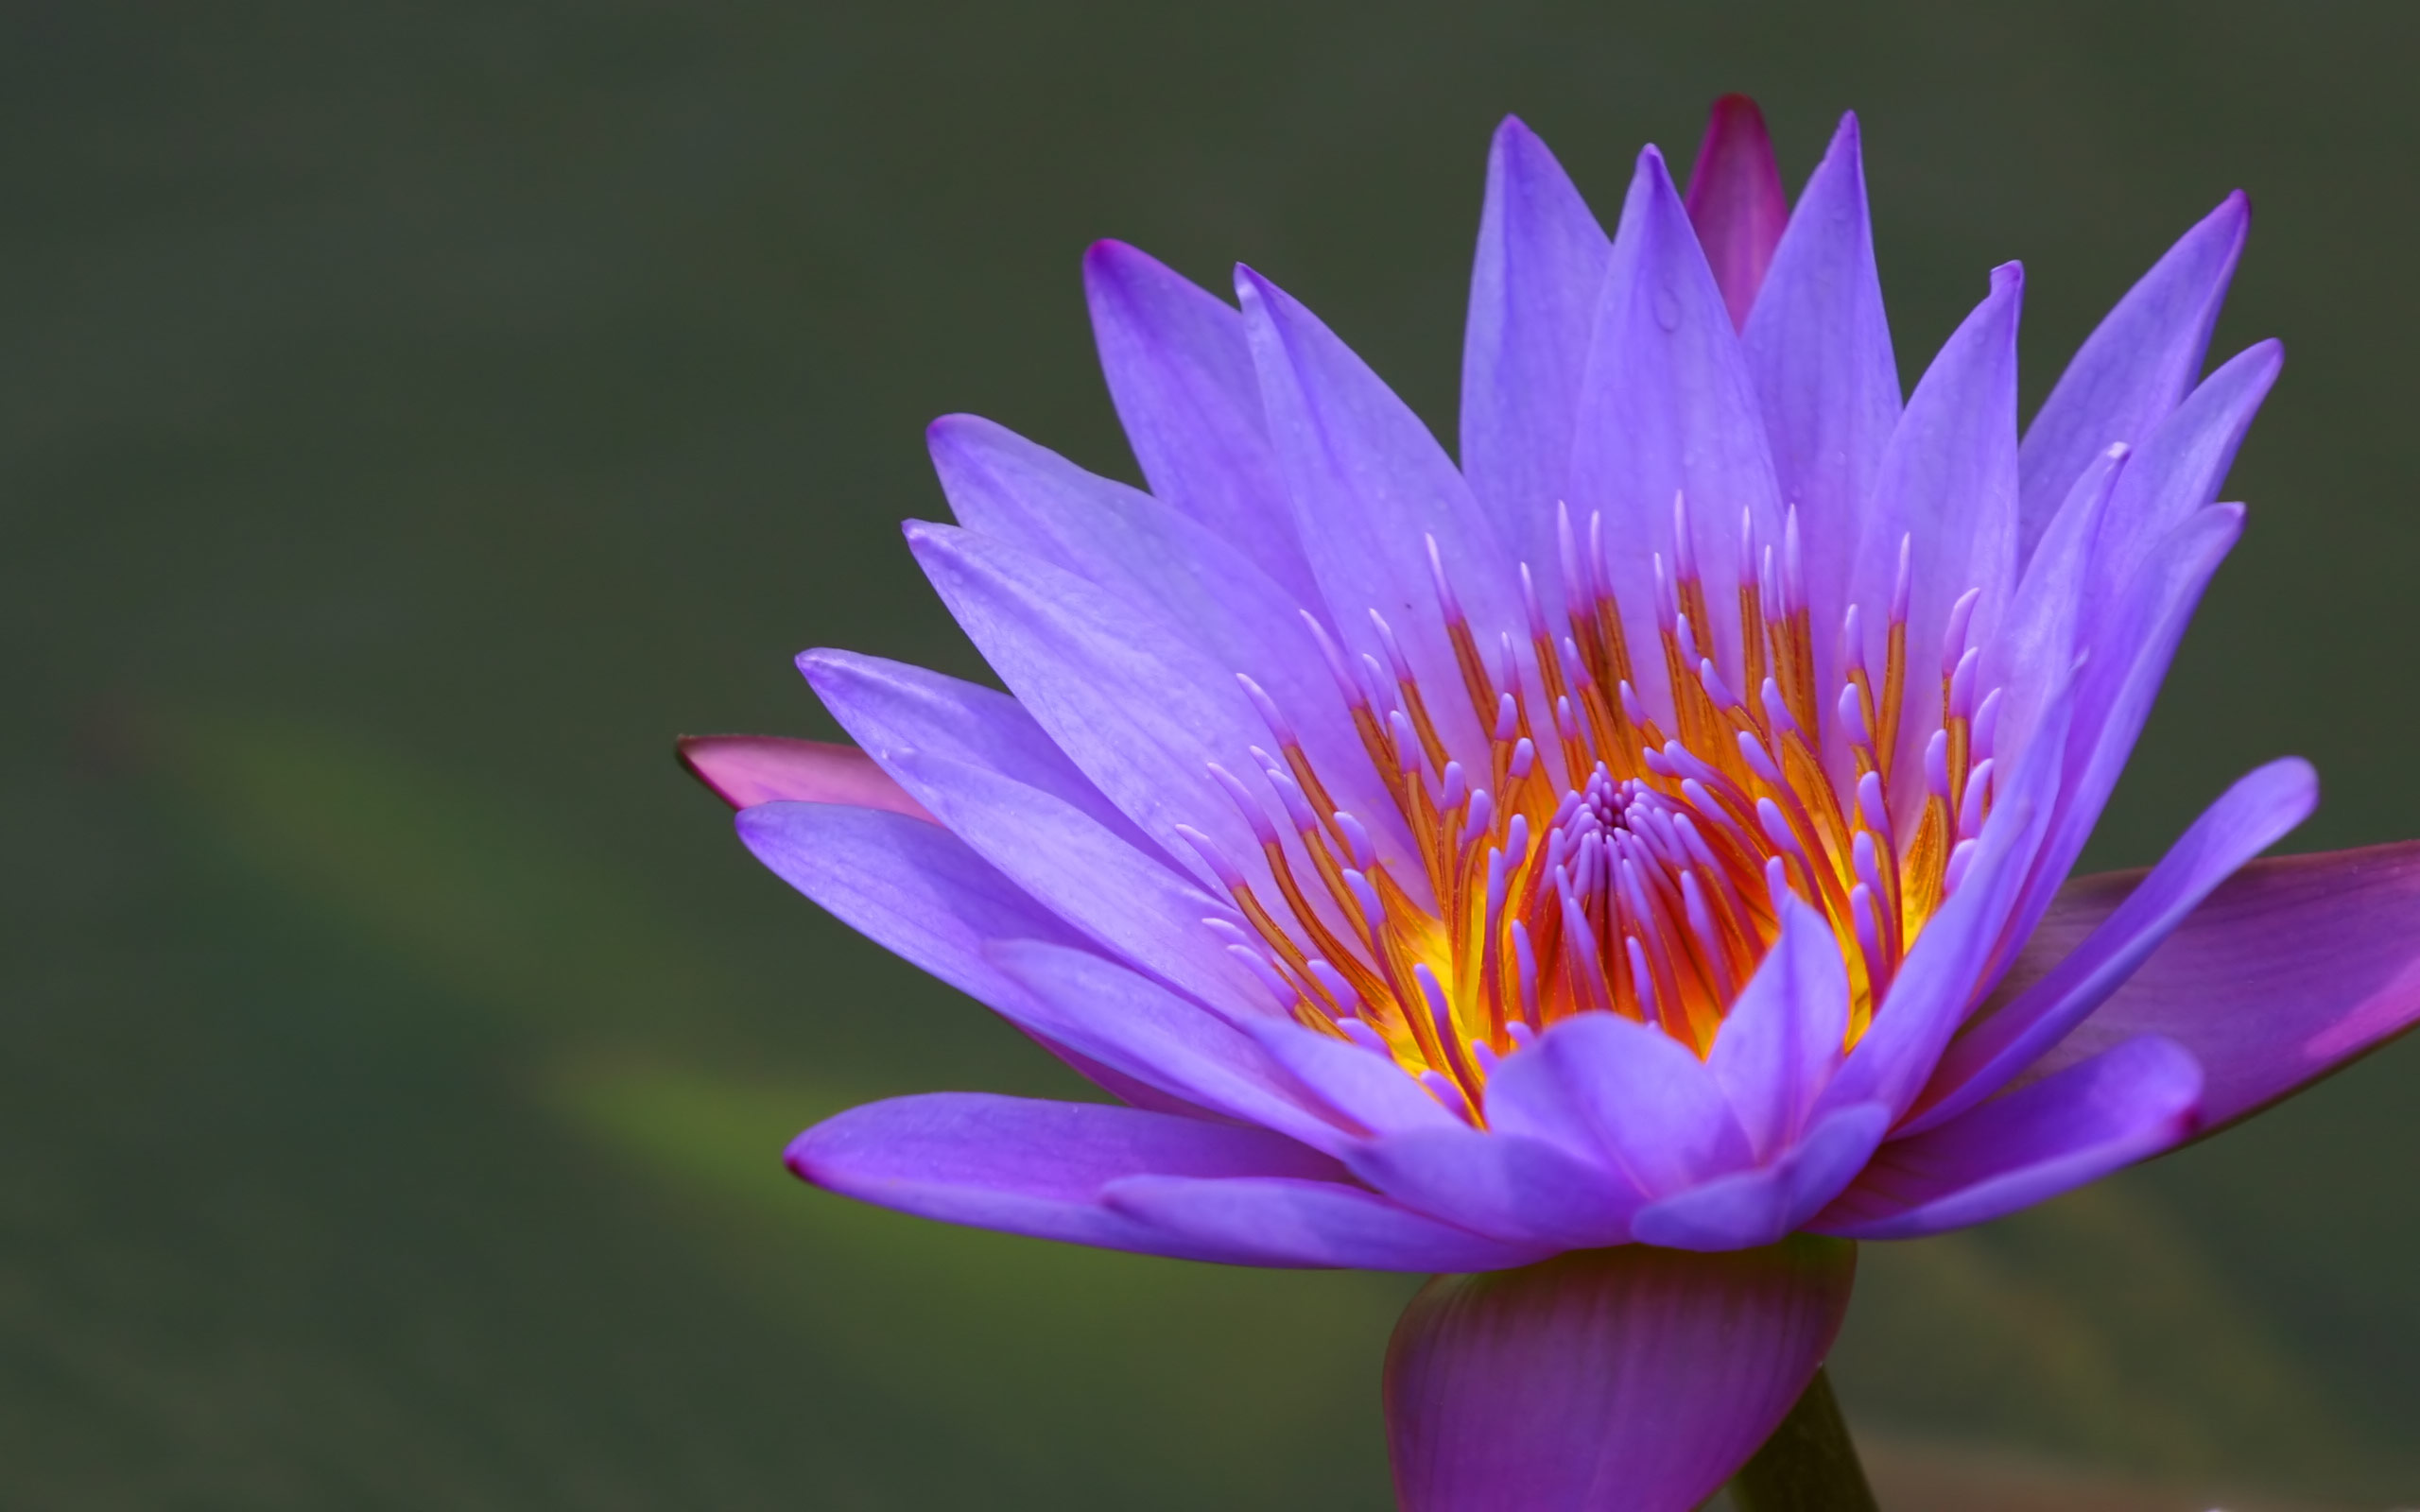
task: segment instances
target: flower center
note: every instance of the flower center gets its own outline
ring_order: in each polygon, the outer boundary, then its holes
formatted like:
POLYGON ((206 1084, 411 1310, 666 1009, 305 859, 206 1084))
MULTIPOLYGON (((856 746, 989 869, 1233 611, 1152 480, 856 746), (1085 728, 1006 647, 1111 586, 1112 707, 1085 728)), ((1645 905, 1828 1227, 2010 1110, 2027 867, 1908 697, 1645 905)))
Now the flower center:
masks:
MULTIPOLYGON (((1183 831, 1227 886, 1249 929, 1212 920, 1232 950, 1304 1024, 1387 1055, 1474 1123, 1493 1068, 1565 1016, 1601 1010, 1652 1024, 1703 1056, 1778 933, 1786 895, 1795 895, 1829 922, 1848 965, 1854 1045, 1927 921, 1957 886, 1992 799, 1991 746, 2000 695, 1975 698, 1980 649, 1968 641, 1977 591, 1952 608, 1940 669, 1939 719, 1923 749, 1923 798, 1911 824, 1894 822, 1890 795, 1913 675, 1908 664, 1909 546, 1903 541, 1879 678, 1871 672, 1858 607, 1842 618, 1838 688, 1823 698, 1792 510, 1780 543, 1759 551, 1743 524, 1734 664, 1717 666, 1707 588, 1685 543, 1672 568, 1654 558, 1655 632, 1669 713, 1650 710, 1635 685, 1633 650, 1606 572, 1601 519, 1592 518, 1581 546, 1566 514, 1561 530, 1567 624, 1550 627, 1524 565, 1531 673, 1508 632, 1485 658, 1432 541, 1428 548, 1438 609, 1486 750, 1451 751, 1391 627, 1371 614, 1386 662, 1365 655, 1357 671, 1315 619, 1311 622, 1365 748, 1416 850, 1416 863, 1382 861, 1362 820, 1340 809, 1273 702, 1244 679, 1279 747, 1251 750, 1293 828, 1293 845, 1233 774, 1212 768, 1258 836, 1278 898, 1266 900, 1205 837, 1183 831)), ((1678 541, 1690 540, 1685 506, 1676 502, 1678 541)))

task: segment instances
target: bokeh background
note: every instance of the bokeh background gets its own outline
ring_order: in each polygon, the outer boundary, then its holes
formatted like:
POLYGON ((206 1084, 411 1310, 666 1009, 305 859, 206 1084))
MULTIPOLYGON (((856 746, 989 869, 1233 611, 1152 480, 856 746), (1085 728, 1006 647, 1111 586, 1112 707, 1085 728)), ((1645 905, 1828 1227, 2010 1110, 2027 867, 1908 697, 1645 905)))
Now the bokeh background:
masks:
MULTIPOLYGON (((1760 95, 1794 190, 1844 107, 1860 111, 1898 350, 1910 381, 2004 258, 2029 262, 2028 404, 2111 300, 2229 187, 2252 191, 2256 231, 2216 350, 2281 335, 2290 362, 2231 485, 2254 524, 2206 604, 2089 862, 2141 865, 2238 770, 2288 749, 2319 763, 2329 798, 2291 850, 2415 835, 2414 203, 2420 12, 2392 5, 1582 5, 614 3, 16 5, 0 23, 0 1503, 73 1508, 1386 1507, 1374 1372, 1406 1278, 1251 1273, 1098 1254, 915 1223, 798 1188, 775 1159, 791 1131, 856 1099, 939 1087, 1063 1092, 1066 1075, 982 1011, 857 940, 753 866, 669 755, 679 730, 832 731, 787 659, 831 643, 983 675, 899 544, 894 522, 943 511, 920 445, 931 416, 978 410, 1115 475, 1134 474, 1095 371, 1077 272, 1087 241, 1118 234, 1217 286, 1241 257, 1309 301, 1447 436, 1487 132, 1509 111, 1543 130, 1602 211, 1647 139, 1686 163, 1713 95, 1760 95)), ((1869 1251, 1836 1376, 1895 1506, 2354 1507, 2420 1500, 2420 1044, 2403 1044, 2226 1138, 1984 1231, 1869 1251)))

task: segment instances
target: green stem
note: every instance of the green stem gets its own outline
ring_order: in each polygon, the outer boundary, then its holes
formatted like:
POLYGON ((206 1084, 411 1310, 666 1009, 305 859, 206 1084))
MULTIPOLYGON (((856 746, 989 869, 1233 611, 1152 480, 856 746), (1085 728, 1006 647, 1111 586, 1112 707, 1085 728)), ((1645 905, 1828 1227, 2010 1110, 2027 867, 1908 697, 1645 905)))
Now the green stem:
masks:
POLYGON ((1734 1478, 1729 1489, 1738 1512, 1879 1512, 1826 1375, 1821 1368, 1780 1426, 1734 1478))

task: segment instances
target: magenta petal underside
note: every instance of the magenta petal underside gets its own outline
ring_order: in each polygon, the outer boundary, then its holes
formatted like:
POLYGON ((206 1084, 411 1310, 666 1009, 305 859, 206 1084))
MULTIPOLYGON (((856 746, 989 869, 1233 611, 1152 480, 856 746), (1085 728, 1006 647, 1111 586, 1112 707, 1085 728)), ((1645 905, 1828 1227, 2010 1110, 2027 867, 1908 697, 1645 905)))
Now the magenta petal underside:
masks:
POLYGON ((1390 1451, 1400 1505, 1417 1512, 1687 1512, 1727 1480, 1774 1428, 1813 1376, 1844 1317, 1855 1271, 1854 1246, 1802 1237, 1767 1248, 1704 1256, 1637 1246, 1576 1251, 1528 1269, 1492 1275, 1439 1277, 1415 1298, 1398 1324, 1387 1356, 1385 1384, 1390 1451))
POLYGON ((1690 178, 1685 202, 1736 328, 1745 326, 1790 213, 1762 113, 1750 97, 1732 94, 1716 101, 1690 178))
POLYGON ((929 821, 932 816, 861 749, 838 744, 769 736, 725 735, 683 737, 676 747, 681 761, 697 779, 736 810, 774 801, 801 801, 840 804, 881 810, 929 821))
MULTIPOLYGON (((2068 1066, 2142 1034, 2164 1035, 2189 1052, 2205 1075, 2200 1108, 2204 1131, 2247 1116, 2407 1032, 2420 1020, 2420 841, 2356 850, 2255 861, 2215 890, 2102 1005, 2042 1060, 2043 1071, 2068 1066)), ((2035 974, 2115 912, 2140 883, 2140 873, 2083 878, 2063 893, 2017 971, 2035 974)))

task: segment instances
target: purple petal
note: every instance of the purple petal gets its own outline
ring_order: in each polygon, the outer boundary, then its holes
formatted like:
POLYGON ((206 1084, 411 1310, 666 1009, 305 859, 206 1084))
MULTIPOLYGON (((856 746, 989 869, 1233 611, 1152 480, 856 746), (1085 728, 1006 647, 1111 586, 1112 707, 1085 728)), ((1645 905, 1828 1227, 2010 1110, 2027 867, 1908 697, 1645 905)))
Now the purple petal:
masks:
POLYGON ((1141 831, 1083 775, 1015 699, 996 690, 903 662, 834 649, 812 649, 797 658, 799 669, 830 713, 877 763, 888 763, 897 753, 915 751, 985 768, 1062 800, 1132 845, 1150 845, 1141 831))
POLYGON ((1033 719, 1102 792, 1165 851, 1207 884, 1212 875, 1176 831, 1186 824, 1209 835, 1253 875, 1261 857, 1252 831, 1207 769, 1210 762, 1236 764, 1264 727, 1232 674, 1155 616, 1038 558, 973 532, 914 522, 908 529, 912 550, 953 615, 1033 719))
POLYGON ((1200 1260, 1255 1263, 1232 1245, 1163 1228, 1103 1205, 1103 1189, 1136 1177, 1165 1175, 1196 1179, 1270 1178, 1320 1180, 1340 1173, 1330 1160, 1270 1132, 1103 1105, 1062 1103, 974 1093, 936 1093, 892 1099, 850 1109, 803 1132, 789 1145, 785 1161, 800 1178, 843 1195, 936 1220, 1097 1246, 1200 1260))
POLYGON ((2107 607, 2088 662, 2078 676, 2074 716, 2065 736, 2066 774, 2049 832, 2033 863, 2034 870, 2017 912, 2018 929, 2031 929, 2075 863, 2131 752, 2202 593, 2242 530, 2241 506, 2216 506, 2203 510, 2180 527, 2155 551, 2126 593, 2107 607))
POLYGON ((1026 994, 983 954, 988 940, 1024 938, 1085 948, 1085 937, 1046 909, 948 831, 889 813, 821 803, 777 802, 745 809, 735 821, 741 838, 761 863, 845 923, 930 974, 994 1008, 1026 994))
POLYGON ((2193 1057, 2171 1040, 2145 1035, 1978 1108, 1928 1132, 1886 1144, 1855 1185, 1815 1221, 1817 1230, 1858 1239, 1911 1239, 1988 1221, 2073 1189, 2170 1147, 2191 1134, 2204 1078, 2193 1057))
POLYGON ((2111 497, 2133 455, 2126 447, 2113 446, 2085 470, 2028 560, 1998 633, 1986 644, 1979 686, 2001 688, 2004 699, 1995 746, 2003 763, 2027 747, 2051 689, 2067 679, 2089 610, 2086 600, 2100 528, 2111 497))
POLYGON ((1782 499, 1799 511, 1805 587, 1814 625, 1818 689, 1841 686, 1836 633, 1848 601, 1850 573, 1882 456, 1902 413, 1899 381, 1874 252, 1857 118, 1846 114, 1799 199, 1741 338, 1760 404, 1782 499))
POLYGON ((1820 1092, 1842 1059, 1849 1017, 1849 988, 1845 964, 1836 936, 1826 920, 1791 896, 1778 939, 1725 1017, 1706 1067, 1727 1098, 1758 1160, 1765 1159, 1796 1139, 1820 1092))
POLYGON ((1390 1451, 1398 1498, 1405 1512, 1688 1512, 1716 1490, 1771 1434, 1812 1378, 1845 1315, 1855 1272, 1855 1246, 1803 1237, 1763 1250, 1702 1256, 1636 1246, 1576 1252, 1511 1275, 1439 1277, 1421 1292, 1399 1321, 1388 1351, 1385 1379, 1390 1451))
POLYGON ((1669 1248, 1706 1251, 1743 1249, 1772 1243, 1798 1228, 1841 1194, 1865 1166, 1890 1127, 1891 1110, 1879 1104, 1858 1104, 1830 1112, 1808 1130, 1804 1139, 1767 1165, 1737 1173, 1663 1198, 1639 1211, 1631 1228, 1638 1241, 1669 1248))
POLYGON ((1112 1211, 1207 1252, 1222 1251, 1236 1263, 1292 1267, 1354 1268, 1412 1272, 1498 1269, 1530 1263, 1551 1252, 1551 1246, 1509 1243, 1479 1235, 1410 1211, 1358 1187, 1317 1179, 1201 1179, 1149 1175, 1114 1182, 1103 1194, 1112 1211))
POLYGON ((1645 1195, 1627 1181, 1545 1141, 1459 1125, 1392 1136, 1340 1154, 1356 1176, 1410 1208, 1495 1237, 1561 1248, 1594 1247, 1629 1242, 1629 1221, 1645 1195))
POLYGON ((1488 1085, 1485 1102, 1489 1125, 1499 1132, 1536 1138, 1599 1163, 1651 1195, 1676 1191, 1752 1162, 1754 1154, 1719 1084, 1694 1053, 1658 1030, 1609 1012, 1578 1014, 1552 1027, 1534 1047, 1508 1057, 1488 1085))
MULTIPOLYGON (((2255 861, 2220 886, 2110 999, 2040 1062, 2045 1070, 2066 1066, 2143 1033, 2165 1035, 2189 1050, 2207 1076, 2202 1105, 2205 1129, 2244 1118, 2389 1041, 2420 1022, 2420 842, 2255 861)), ((2038 936, 2044 959, 2111 914, 2135 886, 2137 873, 2084 878, 2064 894, 2038 936)))
POLYGON ((1461 413, 1461 468, 1480 506, 1500 523, 1506 543, 1532 567, 1539 591, 1551 606, 1561 595, 1555 506, 1565 497, 1577 404, 1595 316, 1609 260, 1610 244, 1599 225, 1545 144, 1517 119, 1507 117, 1493 139, 1466 328, 1461 413))
MULTIPOLYGON (((1336 804, 1364 818, 1389 857, 1409 870, 1416 855, 1393 800, 1379 782, 1297 600, 1227 543, 1189 519, 1123 485, 1092 474, 1040 446, 976 416, 950 416, 934 422, 927 435, 936 467, 961 525, 1085 578, 1123 599, 1128 610, 1188 643, 1226 674, 1249 674, 1267 694, 1326 780, 1336 804)), ((1276 737, 1257 718, 1234 733, 1224 763, 1241 768, 1250 744, 1276 748, 1276 737)))
POLYGON ((1011 936, 1084 946, 1081 936, 938 824, 884 812, 829 804, 784 801, 752 806, 735 822, 742 840, 763 864, 852 929, 995 1011, 1086 1078, 1133 1106, 1197 1116, 1201 1109, 1100 1063, 1028 1026, 1028 995, 987 958, 988 941, 1011 936))
POLYGON ((1429 1129, 1467 1127, 1390 1057, 1273 1016, 1246 1021, 1239 1026, 1299 1083, 1336 1114, 1374 1136, 1429 1129))
POLYGON ((2089 460, 2112 443, 2141 444, 2193 384, 2249 229, 2249 203, 2239 190, 2184 235, 2121 300, 2077 352, 2025 434, 2021 456, 2021 550, 2028 555, 2089 460))
MULTIPOLYGON (((2141 446, 2111 500, 2093 553, 2093 574, 2086 593, 2088 604, 2104 605, 2135 576, 2159 543, 2214 501, 2253 419, 2283 367, 2282 346, 2271 340, 2255 345, 2221 367, 2163 421, 2141 446)), ((2098 639, 2098 626, 2087 634, 2098 639)))
POLYGON ((1098 945, 1231 1017, 1274 1011, 1266 990, 1245 974, 1201 921, 1227 912, 1164 865, 1052 796, 971 765, 910 750, 894 757, 894 770, 940 821, 1027 893, 1098 945))
MULTIPOLYGON (((1940 654, 1953 603, 1970 590, 1980 590, 1969 638, 1988 644, 2015 585, 2016 507, 2016 337, 2023 284, 2021 268, 2010 263, 1993 271, 1990 293, 1952 335, 1917 386, 1883 458, 1853 581, 1855 601, 1862 607, 1868 666, 1882 667, 1888 607, 1894 593, 1903 541, 1909 545, 1911 569, 1908 642, 1913 675, 1940 654)), ((1923 800, 1923 747, 1934 725, 1922 715, 1903 720, 1894 768, 1899 775, 1893 802, 1911 833, 1923 800)))
POLYGON ((1781 512, 1777 488, 1740 342, 1660 155, 1651 146, 1638 160, 1616 238, 1579 409, 1569 503, 1580 517, 1601 510, 1613 581, 1648 696, 1662 697, 1662 679, 1651 671, 1657 631, 1651 555, 1675 564, 1675 495, 1686 497, 1694 557, 1710 590, 1713 641, 1719 664, 1738 665, 1739 648, 1736 593, 1743 510, 1762 542, 1780 541, 1781 512))
POLYGON ((2203 814, 2100 927, 2051 970, 1966 1031, 1944 1057, 1905 1132, 1918 1132, 1944 1123, 1995 1093, 2066 1036, 2139 968, 2156 947, 2229 875, 2298 825, 2318 803, 2317 776, 2307 762, 2289 757, 2249 773, 2203 814))
POLYGON ((1789 218, 1789 209, 1762 114, 1751 97, 1734 93, 1716 100, 1689 180, 1685 203, 1736 329, 1745 327, 1789 218))
POLYGON ((769 736, 731 735, 682 737, 676 747, 681 763, 702 783, 735 809, 787 800, 865 807, 928 820, 931 816, 862 750, 846 745, 769 736))
POLYGON ((1316 583, 1301 552, 1267 428, 1253 358, 1240 317, 1234 308, 1131 246, 1105 240, 1090 249, 1083 262, 1086 292, 1104 373, 1132 448, 1155 495, 1250 555, 1277 583, 1306 604, 1315 602, 1316 583))
POLYGON ((1029 1031, 1194 1106, 1269 1128, 1328 1153, 1339 1153, 1351 1136, 1308 1109, 1282 1073, 1249 1038, 1205 1010, 1086 949, 1013 939, 989 946, 987 958, 1028 990, 1011 1016, 1029 1031))
POLYGON ((1453 464, 1416 416, 1333 334, 1306 309, 1250 269, 1238 267, 1236 284, 1299 532, 1339 635, 1357 652, 1384 655, 1368 615, 1374 610, 1391 621, 1450 747, 1466 754, 1485 749, 1479 725, 1460 692, 1461 681, 1433 585, 1427 544, 1432 537, 1481 647, 1494 647, 1500 633, 1524 629, 1513 564, 1453 464))

